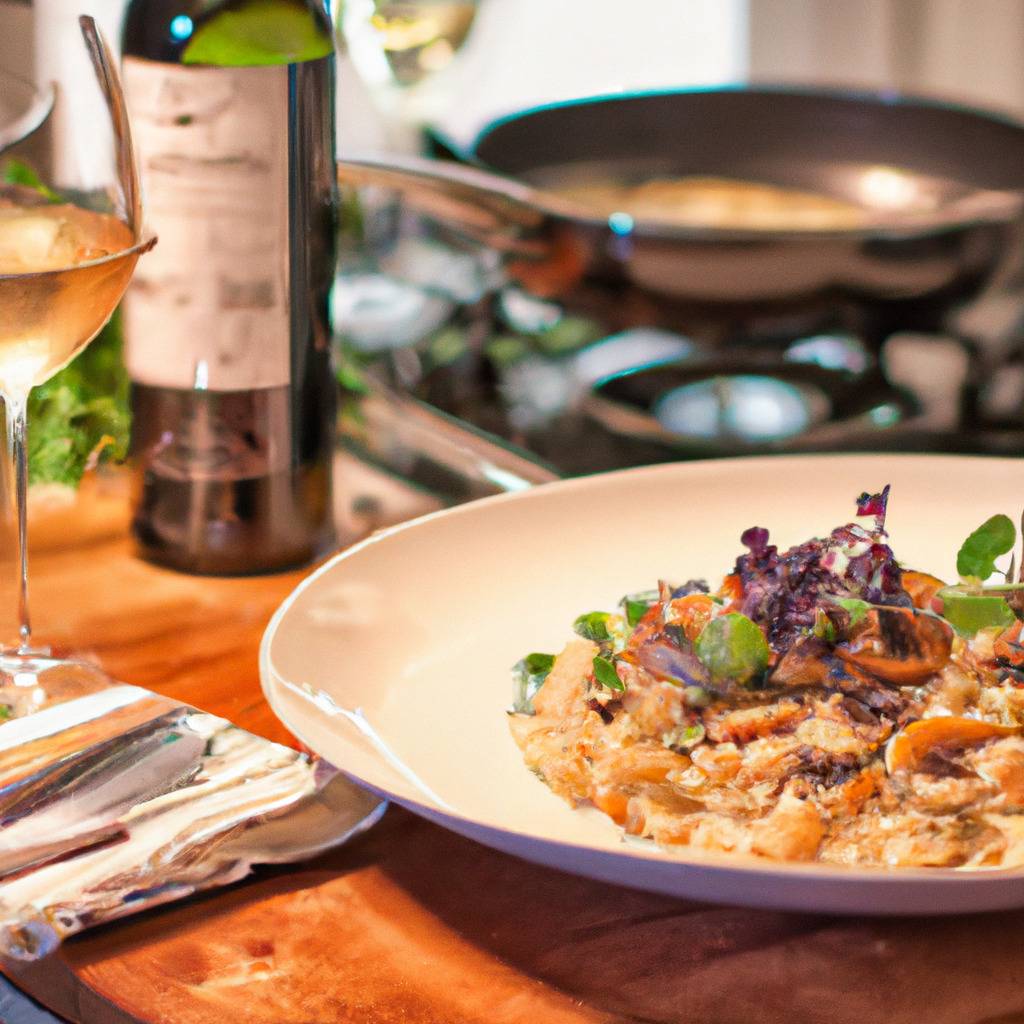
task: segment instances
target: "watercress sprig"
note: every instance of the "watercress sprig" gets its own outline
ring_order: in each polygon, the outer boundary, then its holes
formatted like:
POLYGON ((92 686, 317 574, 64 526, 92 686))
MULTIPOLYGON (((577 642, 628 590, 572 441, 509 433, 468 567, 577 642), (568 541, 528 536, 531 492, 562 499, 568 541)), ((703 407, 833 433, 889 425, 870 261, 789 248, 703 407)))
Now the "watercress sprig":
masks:
POLYGON ((1012 521, 1005 515, 999 514, 991 517, 970 534, 963 543, 957 555, 957 572, 966 585, 980 585, 996 571, 995 559, 1011 551, 1016 543, 1016 530, 1012 521))
POLYGON ((1010 581, 994 584, 984 583, 997 571, 995 559, 1013 550, 1016 543, 1017 531, 1012 521, 1005 515, 997 514, 985 521, 968 536, 959 549, 956 563, 960 584, 940 590, 936 595, 936 609, 959 633, 969 636, 988 628, 1005 628, 1015 621, 1016 615, 1007 597, 1024 586, 1010 581))

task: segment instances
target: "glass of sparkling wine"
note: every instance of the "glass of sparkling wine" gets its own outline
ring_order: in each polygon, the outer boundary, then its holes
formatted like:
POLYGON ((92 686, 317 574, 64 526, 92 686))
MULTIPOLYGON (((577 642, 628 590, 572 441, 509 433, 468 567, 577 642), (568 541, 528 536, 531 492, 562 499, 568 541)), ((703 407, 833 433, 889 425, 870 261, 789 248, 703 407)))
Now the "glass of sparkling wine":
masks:
MULTIPOLYGON (((81 145, 83 132, 55 133, 50 158, 54 174, 35 176, 41 167, 19 175, 20 183, 0 182, 0 396, 5 408, 8 445, 16 504, 18 637, 13 646, 0 647, 0 688, 33 686, 40 673, 69 664, 33 640, 29 613, 27 557, 27 403, 30 390, 50 378, 76 356, 107 322, 125 290, 139 256, 156 242, 143 231, 138 181, 127 120, 116 69, 91 17, 80 19, 87 71, 69 99, 67 116, 88 127, 88 145, 81 145)), ((47 95, 0 71, 0 169, 11 166, 3 152, 33 130, 47 107, 47 95)))

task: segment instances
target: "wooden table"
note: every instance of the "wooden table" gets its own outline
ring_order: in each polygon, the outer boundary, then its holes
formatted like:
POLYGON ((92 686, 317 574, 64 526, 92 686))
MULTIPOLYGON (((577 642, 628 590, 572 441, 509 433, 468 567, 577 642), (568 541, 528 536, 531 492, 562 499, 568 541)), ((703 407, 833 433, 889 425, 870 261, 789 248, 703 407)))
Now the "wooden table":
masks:
MULTIPOLYGON (((500 855, 392 808, 372 832, 312 864, 259 872, 244 884, 80 936, 48 962, 15 975, 18 983, 61 1016, 90 1024, 335 1024, 343 1021, 370 1024, 578 1024, 616 1021, 736 1024, 827 1021, 831 1024, 1011 1024, 1024 1021, 1024 913, 941 919, 848 919, 742 910, 677 901, 586 881, 500 855)), ((133 559, 126 541, 115 539, 82 551, 45 555, 33 565, 38 635, 90 653, 117 677, 194 703, 280 742, 290 739, 262 699, 257 678, 256 650, 264 623, 301 574, 238 580, 199 579, 166 572, 133 559)))

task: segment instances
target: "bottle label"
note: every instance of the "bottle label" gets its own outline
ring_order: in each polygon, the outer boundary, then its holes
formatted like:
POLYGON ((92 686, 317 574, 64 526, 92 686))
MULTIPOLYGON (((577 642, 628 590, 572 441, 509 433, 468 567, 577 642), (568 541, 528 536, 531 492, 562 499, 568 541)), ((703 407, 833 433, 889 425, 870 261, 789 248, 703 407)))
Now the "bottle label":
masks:
POLYGON ((127 55, 122 69, 141 174, 147 224, 159 236, 155 249, 140 261, 124 303, 126 363, 133 381, 157 387, 238 391, 289 385, 290 289, 288 262, 288 68, 284 66, 230 68, 174 65, 127 55))

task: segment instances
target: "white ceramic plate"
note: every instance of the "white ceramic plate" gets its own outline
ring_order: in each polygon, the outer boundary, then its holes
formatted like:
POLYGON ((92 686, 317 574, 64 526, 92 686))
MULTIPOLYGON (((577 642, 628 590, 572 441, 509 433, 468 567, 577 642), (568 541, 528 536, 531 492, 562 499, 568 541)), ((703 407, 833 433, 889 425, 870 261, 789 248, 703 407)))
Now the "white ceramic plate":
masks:
POLYGON ((624 842, 618 828, 597 812, 572 810, 526 769, 506 725, 511 665, 529 650, 559 651, 571 634, 571 622, 581 611, 613 607, 622 594, 651 587, 658 578, 720 580, 740 552, 739 533, 753 524, 766 526, 780 545, 801 541, 852 519, 855 495, 892 483, 888 523, 894 549, 904 563, 951 579, 959 543, 982 520, 999 511, 1015 517, 1024 504, 1024 461, 951 457, 829 455, 691 463, 633 470, 549 485, 528 492, 471 503, 385 532, 339 555, 302 583, 273 617, 260 650, 264 693, 281 719, 304 742, 357 780, 447 828, 527 859, 602 880, 685 898, 822 912, 906 914, 966 912, 1024 906, 1024 871, 961 872, 939 869, 860 869, 670 854, 624 842))

